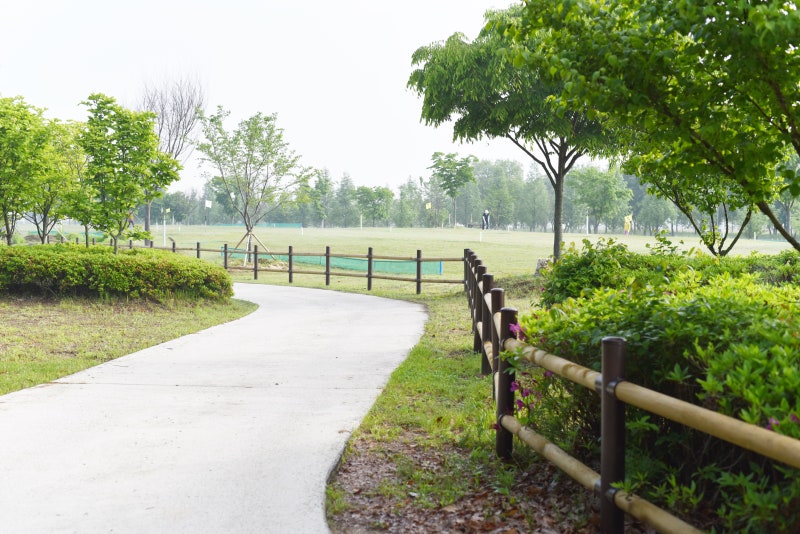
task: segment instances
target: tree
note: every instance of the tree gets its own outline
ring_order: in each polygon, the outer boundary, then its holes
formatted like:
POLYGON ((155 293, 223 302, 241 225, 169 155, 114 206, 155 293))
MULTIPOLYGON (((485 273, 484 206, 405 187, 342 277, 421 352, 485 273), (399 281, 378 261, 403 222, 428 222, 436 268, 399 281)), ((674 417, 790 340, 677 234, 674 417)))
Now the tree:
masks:
POLYGON ((78 142, 88 158, 86 175, 80 186, 89 202, 82 204, 79 216, 89 217, 81 222, 109 234, 117 251, 118 241, 130 224, 133 213, 138 205, 160 195, 159 191, 178 178, 179 164, 171 157, 158 150, 158 138, 153 128, 154 118, 153 113, 132 111, 117 104, 114 98, 99 93, 91 95, 83 104, 89 108, 89 118, 78 142))
POLYGON ((675 206, 667 200, 659 198, 653 195, 646 195, 642 201, 638 215, 634 220, 645 232, 651 235, 655 235, 670 219, 674 218, 675 206))
POLYGON ((477 159, 473 156, 469 156, 464 158, 458 158, 458 154, 454 153, 445 154, 441 152, 435 152, 432 157, 433 164, 428 169, 432 169, 432 177, 438 182, 439 186, 451 199, 453 203, 453 227, 456 227, 456 197, 460 189, 465 185, 475 180, 471 163, 477 159))
POLYGON ((621 223, 625 215, 629 213, 629 202, 632 197, 632 193, 623 179, 620 173, 613 169, 604 171, 592 166, 572 170, 571 177, 576 193, 576 201, 585 208, 592 223, 594 234, 598 233, 599 225, 604 222, 607 228, 614 226, 614 222, 621 223))
POLYGON ((349 175, 345 173, 342 177, 335 192, 334 209, 334 220, 337 225, 343 227, 350 227, 358 222, 354 216, 356 212, 355 206, 356 198, 356 189, 349 175))
POLYGON ((399 198, 394 204, 395 208, 393 218, 394 222, 397 227, 413 227, 418 221, 419 206, 420 208, 424 203, 417 185, 410 177, 406 182, 399 187, 399 198))
POLYGON ((0 98, 0 209, 3 222, 3 234, 8 245, 12 244, 17 222, 31 206, 31 200, 36 192, 36 180, 44 170, 44 161, 49 139, 49 132, 42 117, 42 110, 29 105, 20 97, 0 98))
MULTIPOLYGON (((555 105, 550 97, 561 92, 561 81, 551 77, 548 70, 539 68, 519 69, 510 61, 508 51, 513 44, 504 31, 504 27, 521 16, 521 9, 512 9, 487 14, 487 25, 475 40, 470 43, 462 34, 455 34, 445 41, 420 48, 412 55, 413 64, 418 67, 410 76, 407 84, 423 96, 422 117, 426 124, 437 126, 454 119, 454 140, 477 140, 484 137, 509 139, 543 169, 554 191, 554 256, 559 259, 562 239, 561 223, 564 181, 568 172, 582 155, 603 155, 610 151, 610 137, 598 121, 590 120, 584 112, 567 110, 555 105)), ((522 46, 537 48, 539 37, 532 34, 522 46)))
POLYGON ((532 166, 526 180, 526 186, 522 196, 522 205, 525 211, 525 215, 520 214, 521 220, 527 221, 530 226, 532 232, 538 226, 542 228, 542 231, 546 231, 548 223, 552 220, 552 204, 551 194, 545 182, 546 178, 535 172, 536 168, 532 166))
POLYGON ((44 244, 52 230, 70 211, 71 198, 77 190, 86 168, 86 158, 78 142, 81 125, 77 123, 61 123, 53 121, 46 124, 48 131, 48 140, 41 157, 41 165, 37 174, 31 177, 34 186, 30 192, 29 208, 24 217, 35 225, 40 242, 44 244))
POLYGON ((321 227, 324 228, 326 222, 330 217, 332 207, 334 200, 333 182, 327 169, 323 169, 317 175, 313 188, 309 194, 313 209, 316 219, 320 221, 321 227))
MULTIPOLYGON (((149 85, 145 87, 140 105, 140 109, 154 113, 156 118, 155 125, 159 141, 159 150, 171 156, 183 165, 190 155, 196 140, 194 134, 200 117, 200 113, 204 110, 206 102, 204 92, 200 84, 187 78, 181 78, 158 87, 149 85)), ((144 231, 150 231, 150 201, 145 204, 144 223, 144 231)))
MULTIPOLYGON (((588 110, 596 117, 608 117, 627 130, 629 145, 625 169, 654 184, 665 177, 680 181, 679 188, 700 196, 709 180, 722 181, 720 187, 743 207, 756 206, 798 251, 800 245, 772 210, 771 203, 781 190, 788 189, 794 197, 800 192, 797 170, 783 167, 777 179, 774 172, 790 153, 800 153, 800 85, 800 54, 796 43, 800 28, 800 14, 793 2, 721 0, 713 2, 688 2, 684 0, 634 0, 627 2, 584 0, 526 0, 523 17, 506 27, 507 33, 522 46, 517 61, 537 71, 544 67, 565 81, 555 100, 565 110, 588 110), (530 39, 544 31, 549 37, 531 49, 530 39)), ((719 188, 706 189, 717 196, 719 188)))
POLYGON ((356 189, 356 200, 360 210, 368 216, 371 220, 373 228, 378 221, 388 219, 390 212, 392 203, 394 196, 391 190, 385 187, 372 187, 361 186, 356 189))
POLYGON ((435 178, 429 177, 427 181, 423 177, 419 177, 419 188, 424 202, 420 207, 421 212, 420 217, 424 226, 433 228, 442 226, 447 219, 447 214, 445 210, 446 199, 446 195, 435 178))
POLYGON ((523 181, 523 167, 517 161, 502 160, 492 161, 482 160, 474 163, 474 170, 480 193, 482 204, 479 208, 480 212, 487 208, 491 215, 490 224, 495 227, 504 227, 519 221, 515 218, 517 213, 515 192, 523 181))
POLYGON ((300 164, 300 159, 284 140, 283 130, 277 127, 277 114, 265 115, 260 113, 240 122, 235 130, 228 132, 223 124, 231 113, 218 106, 216 114, 207 116, 201 112, 200 118, 205 139, 197 148, 203 155, 203 161, 211 166, 216 174, 213 182, 217 188, 217 198, 230 198, 233 207, 240 216, 246 228, 247 250, 251 249, 254 227, 272 211, 284 204, 294 201, 300 188, 306 186, 314 171, 300 164))

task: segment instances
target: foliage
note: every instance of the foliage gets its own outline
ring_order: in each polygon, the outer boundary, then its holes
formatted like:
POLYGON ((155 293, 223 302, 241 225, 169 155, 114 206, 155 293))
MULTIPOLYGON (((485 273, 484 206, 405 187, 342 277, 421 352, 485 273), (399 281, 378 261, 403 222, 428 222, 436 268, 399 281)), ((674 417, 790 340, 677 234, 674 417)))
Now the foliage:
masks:
POLYGON ((47 124, 48 132, 48 141, 42 156, 41 172, 32 180, 35 185, 29 193, 30 209, 23 216, 35 225, 40 242, 45 243, 48 236, 58 223, 66 217, 70 210, 70 201, 78 187, 79 180, 83 178, 86 165, 85 156, 77 142, 81 126, 77 123, 59 123, 54 121, 47 124))
MULTIPOLYGON (((551 96, 560 92, 561 81, 551 77, 547 70, 535 68, 524 70, 515 68, 507 53, 512 43, 503 32, 503 26, 521 17, 520 9, 516 8, 487 14, 486 26, 475 40, 469 43, 462 34, 454 34, 445 41, 419 48, 412 56, 412 63, 418 67, 410 76, 408 85, 423 96, 422 119, 428 124, 437 126, 454 119, 454 138, 462 140, 478 140, 485 136, 507 138, 529 156, 546 173, 554 192, 554 256, 559 257, 562 238, 561 214, 565 175, 582 155, 600 155, 610 150, 611 138, 598 121, 591 120, 582 112, 564 111, 553 104, 551 96)), ((532 34, 522 46, 536 47, 540 36, 532 34)))
POLYGON ((178 178, 179 165, 172 157, 158 150, 158 138, 153 128, 154 115, 148 112, 139 112, 128 110, 118 104, 114 98, 101 94, 92 94, 84 104, 90 109, 85 129, 80 136, 79 143, 88 158, 86 175, 81 182, 81 202, 76 207, 74 215, 80 221, 110 235, 116 248, 119 240, 129 226, 132 215, 138 205, 159 196, 159 190, 178 178))
POLYGON ((432 177, 437 180, 439 187, 453 200, 453 226, 456 226, 456 197, 460 189, 467 184, 475 181, 472 163, 477 160, 474 156, 470 156, 460 159, 456 153, 449 153, 435 152, 432 157, 432 177))
POLYGON ((229 202, 235 211, 240 215, 248 233, 273 210, 283 204, 293 201, 297 192, 308 183, 312 171, 300 164, 299 158, 284 139, 283 130, 277 126, 277 114, 265 115, 260 113, 240 122, 234 131, 226 131, 224 123, 231 113, 218 106, 217 113, 210 115, 201 114, 200 118, 205 139, 197 148, 203 155, 203 161, 211 165, 215 174, 212 186, 215 190, 217 202, 229 202))
MULTIPOLYGON (((800 327, 800 289, 792 283, 798 273, 798 253, 788 252, 773 257, 719 258, 681 254, 663 237, 652 255, 633 254, 617 243, 584 244, 584 252, 569 251, 544 277, 550 308, 536 309, 519 320, 529 343, 594 370, 600 370, 600 341, 607 335, 627 338, 626 380, 799 439, 800 429, 800 339, 794 334, 800 327)), ((688 515, 698 514, 702 505, 717 508, 717 524, 729 531, 794 531, 800 523, 800 488, 797 470, 780 467, 756 455, 674 423, 630 409, 632 423, 628 428, 630 478, 646 496, 688 515)), ((536 382, 519 384, 536 398, 536 425, 554 428, 562 424, 561 443, 577 452, 595 449, 600 417, 594 394, 561 379, 544 389, 536 382)))
POLYGON ((389 216, 391 203, 394 197, 392 191, 385 187, 380 186, 372 187, 361 186, 356 189, 355 193, 356 201, 361 213, 367 216, 371 221, 371 225, 374 227, 378 221, 384 220, 389 216))
POLYGON ((741 207, 757 206, 794 247, 800 250, 800 243, 785 229, 769 204, 784 187, 796 195, 800 190, 800 182, 794 169, 782 168, 776 179, 775 171, 791 152, 800 153, 800 108, 796 104, 800 99, 800 56, 797 45, 800 15, 794 3, 773 0, 743 1, 635 0, 627 2, 584 0, 526 0, 523 16, 506 27, 508 33, 520 46, 516 61, 534 72, 545 69, 564 83, 554 102, 564 110, 587 110, 594 117, 608 117, 628 131, 627 169, 653 183, 667 178, 678 184, 678 190, 701 194, 709 179, 718 181, 721 188, 741 207), (529 40, 545 31, 548 37, 532 48, 529 40))
POLYGON ((36 180, 42 174, 49 133, 42 115, 42 111, 29 105, 20 97, 13 98, 0 98, 0 216, 3 222, 3 234, 8 245, 12 245, 16 222, 31 208, 31 200, 36 193, 36 180))
POLYGON ((580 167, 572 170, 569 175, 571 179, 570 186, 576 190, 576 201, 585 209, 589 216, 595 233, 598 233, 599 224, 604 223, 607 228, 622 227, 623 218, 629 211, 628 203, 632 196, 631 190, 627 186, 618 170, 612 168, 604 172, 595 167, 580 167))
POLYGON ((734 276, 753 273, 758 281, 772 285, 777 285, 800 280, 800 256, 791 250, 772 255, 756 255, 719 258, 701 254, 693 248, 679 252, 679 248, 662 234, 655 235, 656 245, 646 245, 652 252, 646 255, 632 252, 622 243, 614 239, 600 239, 594 243, 584 238, 581 249, 570 243, 559 262, 550 265, 541 272, 542 304, 548 306, 585 295, 596 289, 606 287, 635 289, 649 285, 658 285, 669 282, 681 274, 696 273, 704 281, 724 273, 734 276))
POLYGON ((190 298, 226 298, 232 296, 232 281, 227 272, 220 266, 185 256, 161 251, 145 249, 124 250, 114 255, 111 247, 103 246, 87 247, 66 244, 62 245, 27 247, 11 247, 0 249, 0 293, 32 292, 47 295, 84 295, 105 297, 120 296, 161 301, 178 296, 190 298))

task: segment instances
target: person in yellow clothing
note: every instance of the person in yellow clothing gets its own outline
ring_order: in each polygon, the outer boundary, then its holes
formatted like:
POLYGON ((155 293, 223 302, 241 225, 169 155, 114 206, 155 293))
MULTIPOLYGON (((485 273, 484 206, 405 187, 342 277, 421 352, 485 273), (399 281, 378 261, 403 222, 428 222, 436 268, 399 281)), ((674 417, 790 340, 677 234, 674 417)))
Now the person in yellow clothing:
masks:
POLYGON ((628 235, 631 229, 632 225, 632 214, 624 217, 624 235, 628 235))

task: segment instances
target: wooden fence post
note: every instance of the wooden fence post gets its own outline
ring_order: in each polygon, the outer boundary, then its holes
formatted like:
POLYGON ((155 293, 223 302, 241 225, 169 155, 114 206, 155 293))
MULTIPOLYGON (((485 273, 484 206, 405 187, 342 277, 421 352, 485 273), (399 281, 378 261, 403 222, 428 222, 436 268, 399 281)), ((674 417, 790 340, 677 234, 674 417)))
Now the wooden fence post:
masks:
POLYGON ((469 296, 469 277, 471 270, 469 262, 471 251, 469 248, 465 248, 464 251, 463 261, 464 279, 464 288, 469 296))
POLYGON ((492 373, 492 368, 488 353, 485 349, 485 342, 492 340, 492 314, 494 310, 490 305, 486 303, 486 296, 490 294, 494 286, 493 275, 487 273, 482 276, 482 289, 480 302, 475 305, 482 310, 480 314, 482 327, 481 338, 482 339, 481 348, 482 359, 481 362, 481 374, 487 375, 492 373))
MULTIPOLYGON (((496 454, 503 460, 510 460, 513 450, 513 434, 501 426, 502 416, 514 414, 514 393, 511 388, 515 378, 513 370, 508 361, 501 358, 498 365, 498 374, 497 381, 498 387, 496 409, 497 423, 498 427, 496 437, 496 454)), ((509 324, 516 324, 517 309, 503 307, 500 311, 501 315, 499 336, 499 343, 501 350, 505 340, 511 336, 509 324)))
POLYGON ((486 273, 487 268, 483 265, 481 260, 476 259, 474 263, 475 264, 471 303, 473 314, 473 328, 474 336, 473 351, 480 352, 483 350, 482 345, 481 334, 478 330, 478 323, 483 321, 483 307, 480 303, 482 298, 481 286, 479 282, 486 273))
MULTIPOLYGON (((495 370, 499 369, 500 353, 502 350, 500 343, 500 337, 498 332, 495 327, 493 318, 490 318, 491 324, 491 335, 493 359, 492 365, 495 370)), ((492 310, 502 310, 505 305, 504 302, 504 288, 493 288, 491 291, 492 310)))
POLYGON ((422 266, 422 251, 418 249, 416 256, 416 294, 421 294, 422 266))
POLYGON ((254 272, 254 280, 258 280, 258 246, 254 244, 254 263, 253 261, 254 268, 253 266, 254 272))
POLYGON ((330 259, 331 261, 330 254, 330 246, 326 246, 325 259, 325 282, 326 286, 330 286, 330 259))
POLYGON ((293 283, 293 246, 289 246, 288 249, 288 264, 289 284, 293 283))
POLYGON ((369 247, 368 250, 367 281, 368 279, 368 291, 372 290, 373 263, 373 247, 369 247))
POLYGON ((176 243, 173 239, 172 243, 172 247, 171 248, 173 253, 176 253, 176 243))
POLYGON ((196 244, 196 257, 197 259, 201 259, 201 244, 202 243, 198 242, 196 244))
POLYGON ((602 373, 598 380, 601 390, 601 476, 598 488, 601 500, 601 528, 605 533, 622 534, 624 530, 624 512, 614 504, 614 494, 617 490, 610 485, 616 482, 623 482, 625 478, 625 404, 617 399, 615 393, 616 384, 624 380, 624 369, 626 348, 624 337, 605 337, 602 341, 602 373))
POLYGON ((224 258, 223 263, 225 269, 229 268, 228 267, 228 245, 229 244, 225 243, 223 249, 224 258))

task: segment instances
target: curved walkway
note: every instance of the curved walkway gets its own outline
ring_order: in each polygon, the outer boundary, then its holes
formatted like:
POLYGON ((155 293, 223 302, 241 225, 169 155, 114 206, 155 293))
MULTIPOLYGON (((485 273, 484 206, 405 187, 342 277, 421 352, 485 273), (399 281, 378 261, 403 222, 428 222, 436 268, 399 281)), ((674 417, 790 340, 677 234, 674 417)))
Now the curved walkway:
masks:
POLYGON ((390 375, 420 338, 427 315, 421 305, 367 296, 291 287, 235 284, 236 297, 259 304, 259 309, 245 318, 173 340, 47 384, 0 397, 0 530, 4 533, 319 533, 328 531, 324 514, 325 484, 348 439, 375 400, 390 375))

